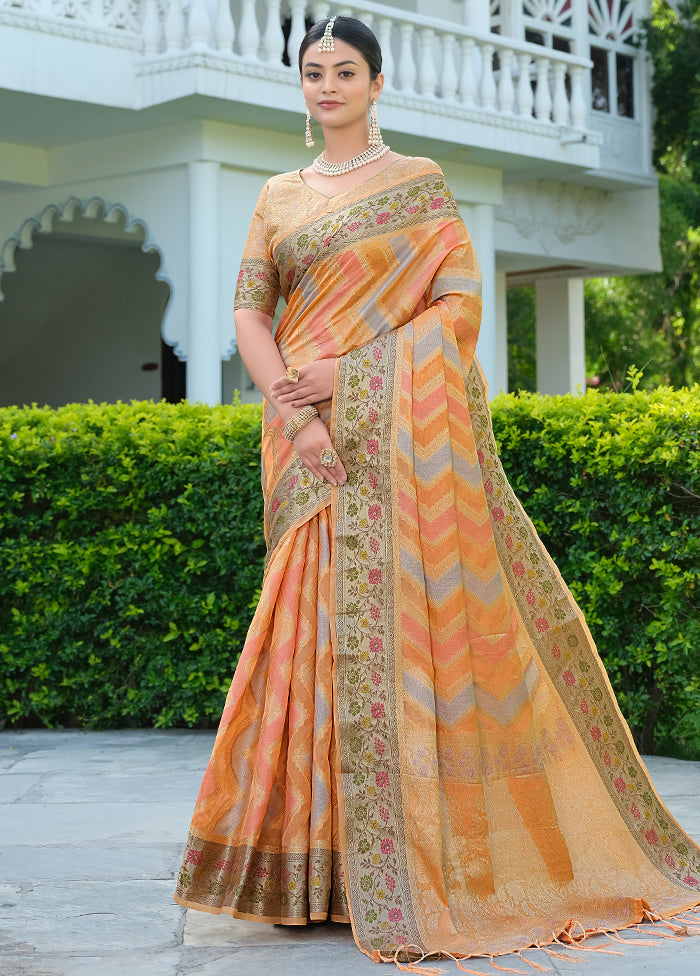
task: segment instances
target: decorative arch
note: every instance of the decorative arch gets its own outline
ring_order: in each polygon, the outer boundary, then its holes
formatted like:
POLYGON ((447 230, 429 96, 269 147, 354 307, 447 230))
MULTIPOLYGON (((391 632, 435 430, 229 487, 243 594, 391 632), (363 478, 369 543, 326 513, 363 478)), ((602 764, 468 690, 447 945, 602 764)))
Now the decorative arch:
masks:
POLYGON ((71 196, 62 203, 47 205, 35 216, 24 221, 17 232, 4 241, 0 249, 0 301, 4 300, 2 285, 2 275, 16 271, 15 254, 18 247, 25 250, 32 249, 35 233, 49 234, 54 231, 56 221, 72 223, 76 216, 99 219, 108 224, 116 224, 122 219, 126 233, 143 232, 143 240, 139 249, 144 253, 154 252, 158 255, 159 265, 154 278, 168 285, 170 296, 163 314, 161 333, 164 342, 171 346, 179 359, 184 361, 186 356, 178 341, 168 337, 167 326, 174 290, 174 283, 164 270, 165 260, 162 250, 151 237, 147 221, 142 218, 133 216, 125 205, 120 203, 111 204, 99 197, 84 199, 71 196))

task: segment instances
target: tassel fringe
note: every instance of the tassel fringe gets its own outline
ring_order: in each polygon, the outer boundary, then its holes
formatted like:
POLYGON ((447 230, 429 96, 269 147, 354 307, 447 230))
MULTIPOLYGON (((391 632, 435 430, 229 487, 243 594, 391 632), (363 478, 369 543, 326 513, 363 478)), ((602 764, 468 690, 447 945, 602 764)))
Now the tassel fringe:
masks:
POLYGON ((532 961, 522 955, 522 951, 515 953, 521 960, 533 968, 541 972, 551 972, 551 970, 532 961))

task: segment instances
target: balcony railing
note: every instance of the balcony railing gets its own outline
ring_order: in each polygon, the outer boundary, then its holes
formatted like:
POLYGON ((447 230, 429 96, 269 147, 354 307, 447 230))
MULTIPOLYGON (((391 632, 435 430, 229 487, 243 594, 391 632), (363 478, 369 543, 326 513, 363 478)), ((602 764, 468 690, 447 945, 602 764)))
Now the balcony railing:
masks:
MULTIPOLYGON (((365 0, 333 8, 333 12, 357 16, 375 31, 382 45, 386 91, 394 96, 396 103, 418 99, 466 109, 584 131, 588 110, 586 94, 590 89, 590 61, 567 54, 495 34, 483 34, 455 23, 429 18, 365 0)), ((0 0, 0 13, 12 14, 16 24, 23 14, 31 16, 34 28, 65 34, 67 24, 95 29, 102 39, 111 34, 118 45, 140 50, 146 62, 164 62, 191 52, 217 59, 218 71, 228 62, 232 70, 240 72, 245 65, 257 65, 280 70, 280 78, 297 77, 296 55, 308 22, 329 15, 331 3, 302 0, 164 0, 74 0, 0 0)))

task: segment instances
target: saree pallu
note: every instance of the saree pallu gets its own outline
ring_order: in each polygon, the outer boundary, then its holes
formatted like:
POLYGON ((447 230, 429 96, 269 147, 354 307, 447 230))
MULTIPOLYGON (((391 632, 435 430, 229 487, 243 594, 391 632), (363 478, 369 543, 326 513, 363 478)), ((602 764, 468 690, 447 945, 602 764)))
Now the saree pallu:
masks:
POLYGON ((280 420, 268 403, 263 414, 263 483, 268 556, 260 601, 229 695, 197 804, 175 898, 185 906, 267 921, 351 920, 357 945, 377 961, 446 953, 458 957, 501 954, 686 912, 698 904, 700 851, 671 816, 649 781, 580 611, 515 496, 498 458, 482 374, 473 356, 480 319, 479 269, 458 209, 439 169, 430 160, 406 159, 349 191, 327 200, 291 173, 269 180, 258 202, 239 279, 237 305, 272 313, 280 290, 288 304, 275 336, 284 361, 294 366, 330 356, 337 360, 333 403, 320 405, 349 480, 337 489, 313 480, 282 436, 280 420))

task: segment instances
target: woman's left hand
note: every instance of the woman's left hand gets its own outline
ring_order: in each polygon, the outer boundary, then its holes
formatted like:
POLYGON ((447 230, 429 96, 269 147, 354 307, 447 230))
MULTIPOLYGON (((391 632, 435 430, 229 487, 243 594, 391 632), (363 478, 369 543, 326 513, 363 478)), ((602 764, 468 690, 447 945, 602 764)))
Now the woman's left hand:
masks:
POLYGON ((329 399, 333 396, 336 359, 322 359, 307 364, 299 368, 299 379, 297 383, 292 383, 284 376, 272 382, 270 389, 272 396, 281 403, 286 403, 293 407, 298 408, 329 399))

